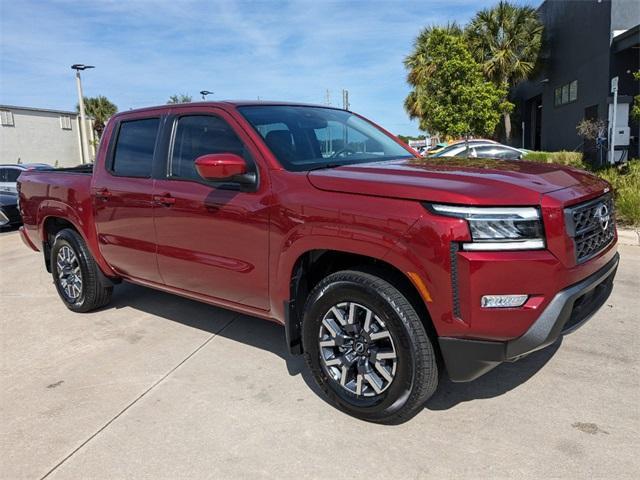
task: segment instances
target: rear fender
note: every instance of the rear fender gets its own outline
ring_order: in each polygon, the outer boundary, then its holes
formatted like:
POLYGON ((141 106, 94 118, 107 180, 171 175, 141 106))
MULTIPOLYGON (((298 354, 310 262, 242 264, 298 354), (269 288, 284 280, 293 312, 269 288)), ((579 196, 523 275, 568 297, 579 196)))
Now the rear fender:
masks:
MULTIPOLYGON (((37 221, 40 239, 43 244, 48 243, 48 232, 45 231, 45 224, 47 219, 52 218, 59 218, 68 222, 73 226, 83 239, 97 264, 102 272, 106 277, 117 277, 117 275, 111 268, 102 255, 98 247, 97 235, 93 221, 93 216, 90 214, 90 221, 84 221, 82 217, 77 213, 75 209, 64 203, 56 200, 43 200, 39 206, 37 216, 37 221)), ((81 211, 91 207, 84 204, 77 208, 81 211)))

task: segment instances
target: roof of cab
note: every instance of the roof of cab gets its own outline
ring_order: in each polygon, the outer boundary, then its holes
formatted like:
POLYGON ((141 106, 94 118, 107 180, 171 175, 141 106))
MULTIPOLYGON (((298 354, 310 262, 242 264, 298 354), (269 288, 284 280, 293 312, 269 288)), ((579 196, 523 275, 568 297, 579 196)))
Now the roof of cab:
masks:
POLYGON ((230 106, 234 107, 245 106, 294 106, 315 107, 342 110, 342 109, 328 105, 315 104, 296 102, 273 101, 257 100, 222 100, 220 101, 211 101, 193 102, 178 104, 168 104, 145 107, 118 112, 114 117, 134 113, 141 113, 159 110, 165 110, 178 106, 182 107, 187 106, 195 106, 226 107, 230 106))

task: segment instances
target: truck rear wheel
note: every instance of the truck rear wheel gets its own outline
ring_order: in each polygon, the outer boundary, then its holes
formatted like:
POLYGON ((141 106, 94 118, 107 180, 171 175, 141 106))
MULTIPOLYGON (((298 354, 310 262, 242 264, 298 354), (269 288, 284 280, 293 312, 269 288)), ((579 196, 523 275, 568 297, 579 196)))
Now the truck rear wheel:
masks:
POLYGON ((110 301, 113 289, 112 285, 104 285, 99 269, 81 236, 72 229, 64 229, 56 234, 51 250, 51 269, 54 282, 59 295, 69 309, 76 312, 87 312, 106 305, 110 301))
POLYGON ((438 387, 438 370, 434 348, 413 306, 397 288, 375 275, 355 270, 337 272, 326 277, 312 291, 306 303, 303 321, 303 345, 307 363, 318 385, 336 407, 353 416, 369 421, 387 424, 402 423, 415 415, 438 387))

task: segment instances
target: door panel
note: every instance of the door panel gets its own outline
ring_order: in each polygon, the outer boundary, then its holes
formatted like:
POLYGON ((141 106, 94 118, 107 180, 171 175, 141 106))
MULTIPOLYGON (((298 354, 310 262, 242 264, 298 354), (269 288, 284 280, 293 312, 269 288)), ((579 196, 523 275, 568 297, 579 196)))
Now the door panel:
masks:
POLYGON ((124 121, 117 127, 116 140, 110 152, 111 159, 107 159, 106 168, 96 169, 92 192, 100 252, 115 271, 128 277, 159 283, 161 279, 157 266, 154 216, 153 212, 156 207, 153 200, 154 184, 151 174, 157 134, 160 120, 156 118, 139 120, 124 121))
POLYGON ((263 309, 268 309, 267 261, 268 257, 268 206, 262 203, 260 195, 213 188, 195 182, 174 180, 157 180, 156 193, 164 196, 168 193, 176 201, 172 204, 155 209, 158 250, 158 263, 164 282, 170 286, 263 309))
POLYGON ((229 185, 216 185, 200 180, 192 164, 196 158, 203 154, 230 152, 243 156, 252 169, 256 168, 249 150, 239 135, 222 116, 211 116, 211 110, 197 113, 189 110, 190 114, 175 118, 174 145, 169 150, 168 178, 156 180, 155 195, 166 200, 155 209, 158 262, 162 278, 167 285, 197 293, 266 310, 269 308, 268 289, 268 239, 269 209, 266 184, 251 192, 229 189, 229 185))
POLYGON ((153 210, 155 206, 152 198, 153 192, 153 179, 126 179, 118 178, 116 182, 103 181, 94 192, 95 214, 99 245, 102 255, 115 271, 126 276, 161 283, 157 265, 154 221, 153 210))

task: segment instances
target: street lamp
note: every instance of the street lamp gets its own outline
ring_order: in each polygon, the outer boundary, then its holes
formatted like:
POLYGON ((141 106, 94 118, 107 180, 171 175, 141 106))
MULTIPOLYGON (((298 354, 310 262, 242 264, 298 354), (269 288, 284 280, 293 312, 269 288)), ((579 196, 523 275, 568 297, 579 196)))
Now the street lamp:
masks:
POLYGON ((81 64, 74 64, 70 67, 76 71, 76 83, 79 102, 80 128, 82 156, 82 163, 87 163, 89 158, 88 151, 87 137, 86 133, 85 112, 83 95, 81 81, 80 71, 88 69, 95 68, 94 66, 81 64))
POLYGON ((200 91, 200 92, 203 101, 206 100, 206 96, 210 94, 213 94, 214 92, 206 90, 204 90, 200 91))

